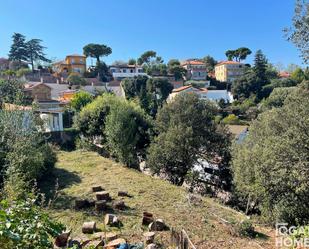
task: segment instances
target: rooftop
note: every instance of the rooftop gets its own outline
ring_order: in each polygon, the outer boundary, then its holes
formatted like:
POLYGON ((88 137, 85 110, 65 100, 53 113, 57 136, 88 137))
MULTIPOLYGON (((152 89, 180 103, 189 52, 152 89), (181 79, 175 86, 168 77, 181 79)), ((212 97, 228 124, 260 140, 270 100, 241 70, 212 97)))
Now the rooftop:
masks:
POLYGON ((237 65, 242 64, 241 62, 233 61, 223 61, 219 62, 216 66, 223 65, 233 65, 233 64, 237 65))

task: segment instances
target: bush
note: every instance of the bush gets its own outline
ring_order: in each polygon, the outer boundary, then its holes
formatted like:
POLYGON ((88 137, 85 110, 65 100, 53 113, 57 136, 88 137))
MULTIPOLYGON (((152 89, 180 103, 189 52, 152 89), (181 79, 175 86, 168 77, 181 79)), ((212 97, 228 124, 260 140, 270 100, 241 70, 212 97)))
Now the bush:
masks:
POLYGON ((10 248, 23 249, 25 248, 30 249, 45 249, 53 247, 52 238, 60 234, 65 227, 59 223, 52 221, 48 215, 42 209, 42 208, 35 205, 37 200, 33 197, 29 197, 24 200, 2 200, 0 203, 0 234, 1 232, 0 241, 1 249, 12 249, 10 248))
POLYGON ((39 132, 37 128, 36 117, 31 112, 27 113, 20 111, 0 111, 0 137, 2 138, 0 141, 0 167, 1 177, 0 182, 3 182, 7 175, 14 174, 20 174, 26 182, 31 182, 41 177, 53 167, 56 161, 56 157, 51 147, 46 143, 42 133, 39 132))
POLYGON ((73 95, 73 97, 70 102, 70 106, 74 111, 78 112, 85 106, 89 103, 93 101, 93 97, 90 93, 83 91, 79 91, 73 95))
POLYGON ((238 117, 234 114, 231 114, 229 115, 222 120, 222 123, 232 125, 236 125, 240 124, 240 121, 238 117))
POLYGON ((87 84, 87 81, 77 73, 72 73, 68 76, 67 81, 68 82, 73 85, 75 85, 82 86, 87 84))
POLYGON ((239 236, 248 237, 253 237, 255 235, 255 231, 251 221, 249 220, 244 220, 234 225, 234 227, 236 232, 239 236))

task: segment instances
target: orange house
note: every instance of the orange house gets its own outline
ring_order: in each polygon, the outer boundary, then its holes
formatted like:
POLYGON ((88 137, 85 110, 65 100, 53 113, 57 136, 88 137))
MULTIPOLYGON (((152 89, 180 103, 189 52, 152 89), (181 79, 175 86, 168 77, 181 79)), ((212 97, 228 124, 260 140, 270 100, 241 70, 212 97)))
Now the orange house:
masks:
POLYGON ((83 74, 86 70, 86 57, 87 56, 74 54, 75 55, 67 55, 65 59, 65 60, 57 62, 52 64, 53 71, 60 74, 61 73, 70 73, 74 72, 76 73, 83 74))

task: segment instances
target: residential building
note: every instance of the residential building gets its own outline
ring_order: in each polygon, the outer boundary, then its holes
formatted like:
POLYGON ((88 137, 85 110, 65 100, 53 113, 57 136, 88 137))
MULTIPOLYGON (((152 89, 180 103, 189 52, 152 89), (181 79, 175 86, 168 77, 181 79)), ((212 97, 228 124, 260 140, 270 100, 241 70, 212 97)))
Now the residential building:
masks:
POLYGON ((114 80, 121 80, 125 78, 129 78, 137 76, 147 76, 142 67, 143 66, 136 65, 132 65, 124 64, 122 65, 113 65, 109 67, 109 69, 112 75, 114 80))
POLYGON ((5 58, 0 58, 0 71, 4 71, 9 69, 9 60, 5 58))
POLYGON ((221 62, 215 66, 215 76, 218 81, 232 83, 237 79, 243 75, 245 70, 245 64, 239 63, 241 62, 231 61, 224 61, 222 62, 221 62))
POLYGON ((198 95, 200 99, 207 99, 212 101, 217 102, 222 99, 226 102, 230 103, 233 102, 233 97, 231 93, 226 90, 209 90, 205 88, 198 88, 191 86, 193 85, 188 85, 173 90, 171 94, 170 94, 168 98, 168 102, 172 101, 178 94, 194 93, 198 95))
POLYGON ((193 80, 202 81, 206 81, 207 77, 207 74, 206 65, 204 62, 197 60, 187 60, 181 63, 182 67, 186 69, 187 71, 186 80, 193 80))
POLYGON ((51 87, 43 83, 35 82, 30 82, 26 84, 25 85, 24 92, 26 96, 35 100, 41 101, 42 100, 51 100, 51 87))
POLYGON ((76 73, 83 74, 86 70, 86 56, 82 55, 72 54, 74 55, 67 55, 65 59, 65 60, 54 63, 53 62, 52 68, 54 72, 59 74, 66 73, 70 73, 74 72, 76 73))
POLYGON ((278 73, 279 77, 282 78, 289 78, 291 74, 290 73, 285 71, 282 71, 278 73))

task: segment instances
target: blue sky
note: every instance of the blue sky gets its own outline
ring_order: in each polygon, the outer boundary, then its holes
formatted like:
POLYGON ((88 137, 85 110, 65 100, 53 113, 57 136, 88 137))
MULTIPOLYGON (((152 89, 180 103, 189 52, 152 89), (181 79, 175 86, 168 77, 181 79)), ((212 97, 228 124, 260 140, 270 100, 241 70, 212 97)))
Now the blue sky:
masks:
MULTIPOLYGON (((94 0, 90 1, 82 0, 31 0, 27 1, 19 0, 2 0, 0 11, 0 57, 7 56, 11 42, 11 37, 14 32, 22 33, 28 38, 41 38, 47 48, 46 52, 49 58, 62 59, 67 54, 82 53, 82 47, 88 43, 101 43, 109 45, 113 50, 113 54, 103 59, 108 63, 118 60, 126 60, 130 58, 136 58, 146 50, 154 50, 167 61, 172 58, 184 59, 192 57, 202 57, 208 54, 213 56, 218 60, 225 59, 224 52, 229 49, 235 49, 241 46, 249 47, 253 52, 261 48, 271 63, 281 62, 285 65, 292 63, 301 64, 298 51, 284 39, 283 28, 290 26, 294 8, 294 0, 196 0, 192 1, 178 0, 94 0)), ((246 61, 251 62, 253 55, 246 61)))

